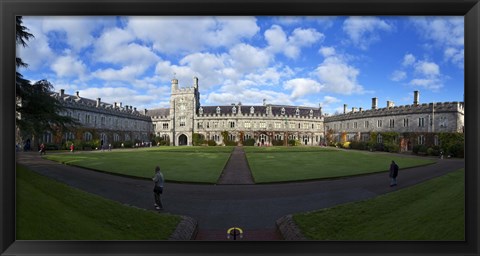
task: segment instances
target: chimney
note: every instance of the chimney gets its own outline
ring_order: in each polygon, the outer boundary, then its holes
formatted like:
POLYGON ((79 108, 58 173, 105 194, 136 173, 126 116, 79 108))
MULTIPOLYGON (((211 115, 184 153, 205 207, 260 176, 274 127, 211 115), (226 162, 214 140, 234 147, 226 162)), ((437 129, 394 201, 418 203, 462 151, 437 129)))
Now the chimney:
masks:
POLYGON ((391 108, 394 107, 394 102, 392 101, 387 101, 387 108, 391 108))
POLYGON ((362 112, 363 110, 363 108, 361 106, 359 109, 359 112, 362 112))
POLYGON ((144 115, 147 115, 148 110, 146 109, 144 109, 143 113, 144 111, 144 115))
POLYGON ((65 90, 63 89, 61 89, 60 92, 60 97, 63 97, 64 95, 65 90))
POLYGON ((378 98, 374 97, 376 98, 372 98, 372 109, 377 109, 378 107, 378 98))
POLYGON ((352 111, 353 113, 357 112, 357 109, 354 107, 352 107, 352 111))
POLYGON ((416 105, 420 104, 419 103, 419 91, 414 91, 414 100, 413 104, 416 105))
POLYGON ((344 104, 344 107, 343 114, 346 114, 347 110, 347 104, 344 104))
POLYGON ((116 110, 117 106, 117 102, 114 102, 114 107, 116 110))
POLYGON ((102 98, 97 98, 96 107, 100 107, 101 99, 102 98))
POLYGON ((76 91, 76 95, 78 99, 80 96, 79 95, 79 91, 76 91))
POLYGON ((138 111, 137 110, 136 106, 135 108, 134 106, 134 112, 138 111))
POLYGON ((120 102, 119 105, 120 108, 122 108, 122 102, 120 102))
POLYGON ((266 104, 266 99, 263 99, 263 106, 267 105, 266 104))

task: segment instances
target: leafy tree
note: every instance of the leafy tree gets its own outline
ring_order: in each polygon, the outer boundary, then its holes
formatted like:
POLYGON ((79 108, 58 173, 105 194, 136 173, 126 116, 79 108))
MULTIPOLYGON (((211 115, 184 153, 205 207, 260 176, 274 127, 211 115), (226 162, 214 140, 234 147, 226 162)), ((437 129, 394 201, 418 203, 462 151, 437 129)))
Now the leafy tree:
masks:
MULTIPOLYGON (((57 99, 51 97, 53 85, 46 80, 41 80, 33 84, 25 78, 17 70, 16 75, 16 96, 17 102, 16 109, 17 115, 16 124, 18 128, 24 132, 31 134, 38 139, 44 131, 50 131, 54 133, 66 130, 71 126, 78 124, 72 117, 60 115, 65 109, 57 99)), ((25 47, 27 46, 27 41, 34 36, 28 32, 26 27, 22 25, 22 17, 16 17, 16 43, 25 47)), ((29 66, 21 60, 23 59, 17 57, 16 62, 17 68, 29 66)))

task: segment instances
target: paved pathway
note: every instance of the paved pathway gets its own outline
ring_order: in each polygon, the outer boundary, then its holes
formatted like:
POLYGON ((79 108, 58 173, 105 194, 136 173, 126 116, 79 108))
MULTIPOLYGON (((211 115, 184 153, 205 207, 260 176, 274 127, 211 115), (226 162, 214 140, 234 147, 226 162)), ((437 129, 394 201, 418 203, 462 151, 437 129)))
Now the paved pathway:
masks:
MULTIPOLYGON (((222 239, 222 231, 226 240, 226 230, 234 225, 244 229, 244 240, 273 240, 281 238, 275 232, 276 228, 275 221, 281 217, 292 213, 309 211, 329 207, 347 202, 363 200, 413 185, 464 167, 464 159, 443 159, 432 165, 422 167, 400 170, 397 187, 389 187, 388 173, 382 173, 335 180, 327 180, 261 185, 206 185, 166 183, 163 199, 166 212, 191 217, 198 221, 199 234, 196 239, 211 240, 222 239)), ((153 209, 153 196, 151 190, 152 182, 148 180, 128 178, 64 165, 43 159, 36 153, 28 153, 20 152, 17 157, 19 162, 25 164, 35 171, 72 186, 126 204, 147 209, 153 209)))
POLYGON ((230 184, 228 185, 237 184, 254 184, 253 178, 244 152, 243 147, 238 146, 234 148, 234 149, 221 175, 217 184, 230 184))

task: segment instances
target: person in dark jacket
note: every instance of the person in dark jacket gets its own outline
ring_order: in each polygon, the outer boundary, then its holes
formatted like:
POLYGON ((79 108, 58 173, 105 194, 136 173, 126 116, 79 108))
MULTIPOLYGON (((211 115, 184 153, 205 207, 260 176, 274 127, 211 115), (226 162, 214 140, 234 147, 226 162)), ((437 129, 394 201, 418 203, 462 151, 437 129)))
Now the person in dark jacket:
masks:
POLYGON ((160 167, 158 166, 156 166, 155 171, 155 175, 152 179, 154 182, 155 183, 154 188, 154 194, 155 202, 154 207, 155 205, 156 210, 163 210, 163 207, 160 194, 164 193, 163 192, 164 180, 163 174, 160 171, 160 167))
POLYGON ((390 176, 391 180, 390 186, 396 186, 397 184, 397 180, 398 172, 399 168, 397 164, 392 160, 390 167, 389 178, 390 176))

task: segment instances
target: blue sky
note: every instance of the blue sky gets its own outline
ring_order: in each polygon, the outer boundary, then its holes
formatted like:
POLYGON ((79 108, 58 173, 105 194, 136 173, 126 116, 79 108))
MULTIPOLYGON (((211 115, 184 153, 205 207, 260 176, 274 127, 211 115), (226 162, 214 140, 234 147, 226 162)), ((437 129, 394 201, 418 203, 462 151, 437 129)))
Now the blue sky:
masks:
POLYGON ((56 92, 64 88, 69 95, 79 91, 81 96, 93 99, 99 97, 107 103, 121 102, 125 105, 149 109, 169 106, 170 82, 175 75, 181 87, 192 86, 194 76, 198 77, 202 106, 228 105, 235 103, 261 105, 263 100, 272 104, 310 106, 322 105, 324 112, 331 115, 343 111, 343 104, 347 104, 349 110, 353 107, 371 109, 371 98, 377 97, 379 107, 385 107, 387 101, 393 101, 396 106, 412 104, 414 90, 420 91, 420 103, 455 101, 463 101, 464 87, 464 17, 266 17, 113 17, 34 17, 24 16, 23 23, 36 38, 29 40, 27 48, 17 47, 17 54, 30 66, 19 71, 30 81, 46 79, 54 85, 56 92))

